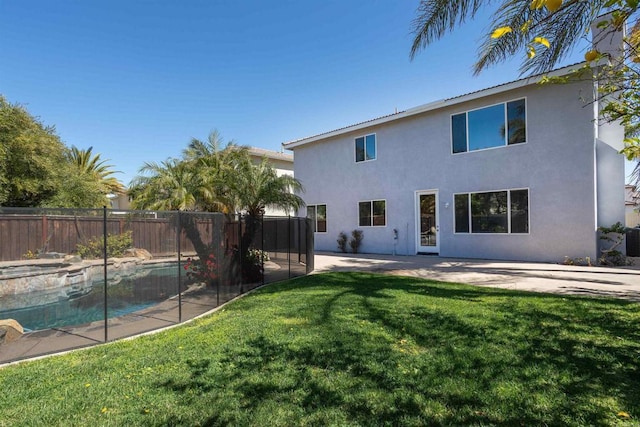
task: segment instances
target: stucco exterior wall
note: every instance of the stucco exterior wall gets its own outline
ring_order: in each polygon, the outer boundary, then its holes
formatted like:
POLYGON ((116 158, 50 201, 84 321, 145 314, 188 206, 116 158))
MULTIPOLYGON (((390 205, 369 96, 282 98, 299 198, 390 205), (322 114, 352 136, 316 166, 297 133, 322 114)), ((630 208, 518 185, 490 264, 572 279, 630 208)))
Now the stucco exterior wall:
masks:
MULTIPOLYGON (((365 232, 361 252, 411 254, 417 253, 416 191, 438 190, 440 256, 543 261, 561 261, 566 257, 595 257, 597 252, 596 225, 596 178, 593 111, 584 101, 592 92, 588 82, 567 85, 532 85, 440 109, 301 146, 295 148, 295 175, 307 189, 303 197, 309 205, 327 204, 327 233, 315 233, 316 250, 337 251, 337 234, 359 228, 365 232), (527 143, 452 155, 450 114, 526 97, 527 143), (503 190, 529 188, 529 234, 454 234, 454 193, 503 190), (358 227, 358 201, 386 200, 386 227, 358 227), (355 163, 354 137, 376 133, 377 159, 366 162, 355 163), (399 230, 398 241, 393 239, 393 229, 399 230)), ((606 156, 613 167, 619 162, 622 171, 623 160, 606 156)), ((613 177, 605 186, 611 187, 618 178, 613 177)), ((612 207, 610 215, 617 215, 617 207, 612 207)), ((619 210, 624 215, 622 202, 619 210)), ((624 184, 620 181, 620 193, 624 184)))
MULTIPOLYGON (((260 151, 250 153, 251 157, 254 163, 257 164, 261 163, 265 158, 271 165, 275 169, 277 176, 289 175, 294 177, 294 165, 293 158, 285 159, 276 158, 273 156, 266 156, 264 155, 270 151, 259 149, 260 151)), ((294 215, 294 212, 270 206, 265 207, 265 216, 283 216, 294 215)), ((274 152, 276 155, 280 153, 274 152)))

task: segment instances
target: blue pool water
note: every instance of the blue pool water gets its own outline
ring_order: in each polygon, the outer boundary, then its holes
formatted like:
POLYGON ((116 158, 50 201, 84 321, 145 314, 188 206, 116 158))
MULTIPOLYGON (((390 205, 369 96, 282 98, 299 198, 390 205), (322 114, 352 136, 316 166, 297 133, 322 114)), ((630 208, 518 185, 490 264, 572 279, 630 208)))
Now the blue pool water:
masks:
MULTIPOLYGON (((14 318, 27 330, 37 330, 68 326, 80 325, 104 319, 104 281, 94 281, 90 290, 87 294, 71 299, 62 300, 55 303, 12 310, 0 311, 0 319, 14 318)), ((107 288, 109 318, 117 317, 147 308, 178 294, 178 270, 177 265, 165 266, 146 268, 145 275, 132 279, 124 279, 116 284, 109 284, 107 288)))

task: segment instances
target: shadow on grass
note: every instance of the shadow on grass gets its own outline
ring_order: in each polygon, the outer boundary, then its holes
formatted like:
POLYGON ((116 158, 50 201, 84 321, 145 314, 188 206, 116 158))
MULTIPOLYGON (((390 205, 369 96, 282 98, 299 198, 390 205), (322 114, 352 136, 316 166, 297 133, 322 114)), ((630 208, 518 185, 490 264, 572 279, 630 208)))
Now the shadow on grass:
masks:
POLYGON ((256 320, 255 330, 239 343, 227 343, 208 359, 186 362, 188 377, 159 384, 177 394, 194 396, 208 403, 202 419, 194 420, 205 425, 277 423, 281 424, 442 425, 473 425, 490 424, 515 425, 607 425, 615 423, 618 410, 639 416, 640 375, 636 364, 640 353, 640 306, 629 301, 576 298, 456 285, 403 277, 355 273, 332 273, 312 276, 266 288, 228 308, 248 316, 278 299, 281 311, 274 323, 256 320), (310 320, 301 327, 281 329, 276 320, 304 315, 310 320), (271 408, 268 419, 264 419, 265 408, 271 408))

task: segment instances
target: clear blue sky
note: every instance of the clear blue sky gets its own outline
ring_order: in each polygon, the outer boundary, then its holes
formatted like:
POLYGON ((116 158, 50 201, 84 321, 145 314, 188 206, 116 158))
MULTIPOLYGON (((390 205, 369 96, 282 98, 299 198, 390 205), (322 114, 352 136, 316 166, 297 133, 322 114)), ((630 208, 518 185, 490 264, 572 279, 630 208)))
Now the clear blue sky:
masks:
MULTIPOLYGON (((285 142, 486 87, 518 78, 519 58, 473 77, 472 67, 480 40, 490 32, 488 14, 479 17, 421 53, 412 63, 409 59, 412 21, 418 0, 356 1, 346 0, 260 1, 164 1, 0 0, 0 91, 10 102, 22 104, 47 125, 54 125, 65 144, 85 148, 91 146, 121 172, 117 177, 127 184, 145 161, 157 161, 179 156, 192 137, 204 139, 215 128, 227 139, 242 144, 277 150, 285 142)), ((564 65, 580 61, 584 51, 578 47, 564 65)))

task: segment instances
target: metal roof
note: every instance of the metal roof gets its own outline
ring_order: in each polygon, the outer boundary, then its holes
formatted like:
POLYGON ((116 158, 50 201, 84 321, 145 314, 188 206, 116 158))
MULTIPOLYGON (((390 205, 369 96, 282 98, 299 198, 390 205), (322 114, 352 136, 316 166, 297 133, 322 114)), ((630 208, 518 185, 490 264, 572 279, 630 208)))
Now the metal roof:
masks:
POLYGON ((249 154, 254 156, 261 157, 265 157, 271 159, 280 160, 288 162, 293 162, 294 158, 293 154, 274 151, 256 147, 249 147, 249 154))
POLYGON ((527 77, 498 85, 449 98, 444 99, 425 104, 406 110, 379 117, 300 139, 282 143, 282 145, 285 149, 292 150, 300 146, 337 136, 365 128, 409 117, 423 113, 447 107, 468 101, 537 83, 542 76, 556 77, 568 74, 578 66, 582 66, 585 62, 580 62, 557 69, 550 72, 527 77))

